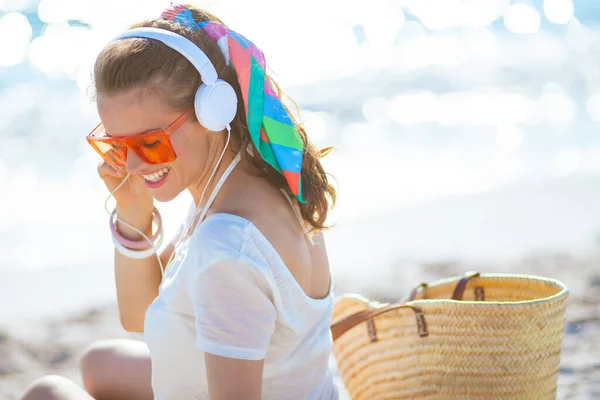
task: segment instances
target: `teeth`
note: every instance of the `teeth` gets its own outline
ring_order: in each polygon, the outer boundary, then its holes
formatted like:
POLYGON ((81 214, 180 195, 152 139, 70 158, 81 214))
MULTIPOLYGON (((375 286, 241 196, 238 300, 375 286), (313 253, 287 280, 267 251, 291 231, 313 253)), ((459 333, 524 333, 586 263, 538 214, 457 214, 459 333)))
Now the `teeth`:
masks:
POLYGON ((168 172, 169 171, 169 167, 168 167, 163 168, 163 169, 148 175, 142 175, 143 178, 148 181, 152 182, 156 182, 160 180, 164 174, 168 172))

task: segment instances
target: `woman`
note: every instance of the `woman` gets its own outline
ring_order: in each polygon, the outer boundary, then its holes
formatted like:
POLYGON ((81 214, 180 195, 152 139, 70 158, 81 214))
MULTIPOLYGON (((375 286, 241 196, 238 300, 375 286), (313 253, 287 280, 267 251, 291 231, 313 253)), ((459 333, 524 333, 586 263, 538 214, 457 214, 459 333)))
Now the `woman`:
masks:
POLYGON ((330 322, 333 300, 327 255, 321 231, 336 194, 318 160, 327 152, 316 150, 279 100, 279 89, 266 75, 263 55, 256 46, 204 10, 173 4, 158 18, 132 26, 157 29, 128 31, 104 48, 96 61, 94 73, 98 109, 102 122, 87 139, 104 158, 98 172, 118 203, 111 220, 115 245, 115 269, 120 320, 125 330, 144 333, 145 343, 131 340, 107 341, 93 345, 82 359, 83 389, 61 377, 45 377, 32 384, 23 399, 41 399, 337 399, 337 393, 327 366, 331 348, 330 322), (152 202, 171 200, 187 188, 194 200, 188 220, 180 235, 158 257, 155 253, 162 236, 160 217, 152 202), (160 227, 153 236, 153 222, 160 227))

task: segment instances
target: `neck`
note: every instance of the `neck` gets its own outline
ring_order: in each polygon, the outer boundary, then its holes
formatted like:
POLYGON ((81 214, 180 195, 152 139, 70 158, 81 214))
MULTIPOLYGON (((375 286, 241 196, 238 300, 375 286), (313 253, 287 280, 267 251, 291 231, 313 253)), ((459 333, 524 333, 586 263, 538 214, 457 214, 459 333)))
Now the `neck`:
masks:
MULTIPOLYGON (((228 149, 223 156, 222 160, 218 163, 222 151, 222 147, 221 150, 211 152, 213 155, 202 177, 192 184, 188 189, 195 203, 196 207, 201 206, 202 208, 206 204, 219 181, 235 157, 235 153, 228 149), (213 176, 209 183, 210 177, 213 173, 215 171, 213 176), (201 196, 204 191, 204 197, 201 196)), ((227 188, 230 183, 228 178, 222 186, 217 196, 214 201, 213 206, 217 204, 219 198, 223 197, 222 194, 227 191, 227 188)))

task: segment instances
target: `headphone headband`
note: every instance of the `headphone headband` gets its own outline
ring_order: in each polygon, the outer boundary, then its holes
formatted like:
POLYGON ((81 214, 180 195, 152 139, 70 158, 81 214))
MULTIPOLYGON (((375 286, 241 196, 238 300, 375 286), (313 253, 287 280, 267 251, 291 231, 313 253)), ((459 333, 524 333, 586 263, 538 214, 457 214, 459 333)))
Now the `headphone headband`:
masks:
POLYGON ((181 54, 198 70, 203 83, 210 86, 216 83, 218 76, 214 66, 205 53, 195 44, 188 39, 176 33, 163 29, 147 27, 142 27, 129 30, 119 35, 112 40, 114 41, 126 38, 147 38, 157 40, 181 54))

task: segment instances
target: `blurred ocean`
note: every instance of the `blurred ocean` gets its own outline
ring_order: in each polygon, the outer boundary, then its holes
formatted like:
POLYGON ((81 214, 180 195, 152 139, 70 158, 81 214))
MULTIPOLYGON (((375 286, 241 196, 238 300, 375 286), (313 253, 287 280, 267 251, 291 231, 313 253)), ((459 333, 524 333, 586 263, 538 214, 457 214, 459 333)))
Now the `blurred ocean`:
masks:
MULTIPOLYGON (((600 2, 589 0, 506 1, 502 0, 378 0, 367 3, 350 0, 309 0, 301 2, 223 0, 203 4, 262 48, 278 81, 299 106, 309 134, 319 146, 334 145, 338 149, 323 162, 339 183, 339 204, 330 219, 339 226, 327 235, 334 276, 358 280, 365 274, 375 275, 398 259, 415 261, 453 259, 496 262, 518 258, 532 251, 582 251, 596 246, 600 229, 600 71, 600 2)), ((0 319, 56 312, 114 298, 111 243, 103 203, 107 193, 95 172, 98 159, 83 138, 99 121, 90 92, 90 69, 96 54, 110 39, 137 19, 157 16, 169 2, 122 0, 99 1, 67 0, 0 0, 0 305, 0 319)), ((187 195, 161 206, 168 233, 173 231, 186 211, 187 195)))

